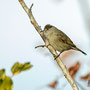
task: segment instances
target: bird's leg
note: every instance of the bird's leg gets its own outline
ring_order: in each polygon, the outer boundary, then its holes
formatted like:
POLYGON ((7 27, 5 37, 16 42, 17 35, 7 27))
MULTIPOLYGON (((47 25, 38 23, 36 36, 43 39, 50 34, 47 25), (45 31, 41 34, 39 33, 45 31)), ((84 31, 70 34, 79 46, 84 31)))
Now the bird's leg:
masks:
POLYGON ((40 46, 36 46, 35 48, 42 47, 42 48, 50 46, 48 45, 38 45, 40 46))
POLYGON ((53 59, 55 60, 59 57, 61 53, 60 53, 53 59))

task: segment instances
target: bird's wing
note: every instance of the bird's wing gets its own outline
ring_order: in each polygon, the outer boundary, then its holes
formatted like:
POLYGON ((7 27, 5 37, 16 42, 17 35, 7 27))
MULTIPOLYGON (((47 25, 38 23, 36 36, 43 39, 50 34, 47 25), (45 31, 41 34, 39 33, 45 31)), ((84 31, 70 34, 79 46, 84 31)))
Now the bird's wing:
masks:
POLYGON ((71 47, 76 47, 69 37, 64 33, 62 31, 58 30, 57 36, 61 37, 60 38, 59 40, 67 44, 73 46, 71 47))

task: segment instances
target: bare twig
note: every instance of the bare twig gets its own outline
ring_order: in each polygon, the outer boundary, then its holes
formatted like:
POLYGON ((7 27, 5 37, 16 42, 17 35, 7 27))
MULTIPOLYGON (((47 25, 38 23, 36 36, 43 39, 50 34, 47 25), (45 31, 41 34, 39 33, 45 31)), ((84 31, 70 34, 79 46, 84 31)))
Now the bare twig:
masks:
POLYGON ((47 46, 45 45, 41 45, 34 47, 37 48, 42 47, 43 48, 47 46))
MULTIPOLYGON (((47 47, 50 52, 51 52, 54 57, 54 58, 58 55, 56 51, 54 50, 52 46, 50 46, 48 41, 45 37, 40 26, 39 26, 34 17, 31 10, 32 10, 33 3, 30 8, 30 9, 27 7, 23 0, 19 0, 20 3, 23 8, 29 17, 32 24, 35 28, 39 34, 42 38, 45 43, 46 46, 49 46, 47 47)), ((65 77, 71 85, 73 89, 74 90, 79 90, 74 81, 71 77, 66 67, 60 59, 59 57, 55 59, 57 60, 56 61, 58 65, 61 69, 63 72, 65 77)))

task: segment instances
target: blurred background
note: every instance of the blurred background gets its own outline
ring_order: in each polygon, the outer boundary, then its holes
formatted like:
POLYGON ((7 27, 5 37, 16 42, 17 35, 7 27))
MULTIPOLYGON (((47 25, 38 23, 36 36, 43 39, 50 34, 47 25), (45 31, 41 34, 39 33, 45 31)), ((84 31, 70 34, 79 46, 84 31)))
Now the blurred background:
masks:
MULTIPOLYGON (((18 61, 22 63, 29 61, 33 66, 33 68, 27 71, 13 77, 14 86, 13 90, 68 90, 72 90, 71 86, 69 84, 63 75, 62 71, 60 69, 51 54, 47 49, 48 48, 41 48, 35 49, 35 46, 44 44, 43 40, 41 38, 32 25, 27 15, 19 3, 18 0, 1 0, 0 5, 0 69, 5 68, 6 70, 7 75, 10 76, 12 75, 10 69, 14 63, 18 61), (50 87, 49 83, 50 84, 56 80, 58 80, 58 85, 54 88, 50 87)), ((50 24, 55 26, 59 29, 61 30, 68 35, 75 44, 76 46, 82 50, 87 53, 87 56, 83 55, 81 52, 69 50, 68 52, 64 52, 61 56, 61 58, 66 66, 69 68, 74 65, 78 62, 80 63, 80 67, 74 78, 76 82, 80 89, 81 90, 90 90, 90 88, 88 85, 88 81, 87 81, 80 79, 81 76, 85 76, 86 74, 90 73, 90 0, 24 0, 28 6, 29 8, 32 3, 34 3, 34 5, 32 11, 35 18, 38 23, 42 28, 43 29, 46 24, 50 24)))

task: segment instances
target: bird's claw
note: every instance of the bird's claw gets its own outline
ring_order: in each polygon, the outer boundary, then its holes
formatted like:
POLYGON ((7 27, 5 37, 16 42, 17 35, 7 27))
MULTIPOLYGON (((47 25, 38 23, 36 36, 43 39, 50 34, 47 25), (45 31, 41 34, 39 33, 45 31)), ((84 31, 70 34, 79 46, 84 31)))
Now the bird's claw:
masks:
POLYGON ((55 60, 59 57, 61 53, 60 53, 56 56, 55 56, 54 60, 55 60))

